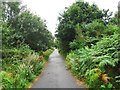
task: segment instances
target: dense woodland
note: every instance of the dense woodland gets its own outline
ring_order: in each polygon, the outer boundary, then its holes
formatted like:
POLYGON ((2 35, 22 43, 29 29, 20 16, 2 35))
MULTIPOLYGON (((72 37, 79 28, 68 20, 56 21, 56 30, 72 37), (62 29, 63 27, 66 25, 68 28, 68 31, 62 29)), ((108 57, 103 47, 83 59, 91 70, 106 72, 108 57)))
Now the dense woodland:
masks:
POLYGON ((2 43, 2 47, 0 50, 0 54, 3 56, 0 59, 1 64, 2 62, 2 67, 0 73, 0 78, 2 78, 2 83, 0 84, 0 88, 4 88, 9 90, 11 88, 27 88, 32 81, 40 74, 45 64, 53 50, 53 46, 57 47, 60 52, 66 60, 66 67, 79 79, 86 83, 86 88, 91 88, 96 90, 99 89, 105 90, 106 88, 115 89, 120 88, 120 42, 120 33, 119 20, 120 16, 117 11, 115 15, 109 10, 100 10, 96 4, 88 5, 90 3, 77 1, 70 6, 71 7, 66 7, 63 13, 60 13, 58 18, 59 24, 57 25, 56 36, 55 40, 51 33, 47 28, 46 21, 40 18, 40 16, 34 14, 29 11, 26 6, 22 6, 20 2, 4 2, 0 3, 0 33, 2 37, 0 41, 2 43))
POLYGON ((20 2, 4 2, 0 3, 0 33, 2 33, 2 48, 0 49, 0 53, 2 53, 2 59, 0 59, 0 60, 2 63, 2 68, 0 74, 0 78, 2 78, 2 84, 0 84, 0 87, 3 88, 10 90, 8 89, 12 88, 24 88, 29 86, 30 82, 32 82, 35 78, 35 77, 39 75, 45 63, 48 59, 49 55, 51 54, 53 50, 52 47, 54 38, 53 37, 51 33, 47 29, 46 22, 38 16, 32 13, 28 10, 26 6, 22 6, 20 2))
POLYGON ((66 65, 68 69, 70 69, 73 74, 74 75, 78 77, 78 79, 82 80, 86 83, 87 87, 97 90, 98 89, 103 89, 103 90, 107 88, 115 89, 120 88, 120 42, 119 44, 120 38, 118 39, 120 33, 120 29, 118 24, 118 15, 117 11, 115 15, 113 15, 109 10, 101 10, 94 4, 90 5, 88 4, 90 3, 77 1, 78 2, 73 3, 70 7, 65 8, 64 12, 60 14, 59 19, 58 17, 59 22, 56 34, 57 39, 56 40, 56 45, 59 49, 59 50, 66 59, 66 65))

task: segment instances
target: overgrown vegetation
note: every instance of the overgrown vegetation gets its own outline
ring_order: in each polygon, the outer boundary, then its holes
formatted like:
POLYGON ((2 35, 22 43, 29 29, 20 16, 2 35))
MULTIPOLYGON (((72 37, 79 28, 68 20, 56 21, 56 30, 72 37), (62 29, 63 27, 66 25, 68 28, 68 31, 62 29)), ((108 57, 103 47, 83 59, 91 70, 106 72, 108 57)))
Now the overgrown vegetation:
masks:
POLYGON ((120 60, 119 53, 120 53, 119 49, 119 44, 120 44, 118 40, 119 36, 119 29, 117 19, 118 18, 117 14, 112 17, 111 18, 112 14, 109 10, 99 10, 99 8, 95 5, 89 5, 89 3, 85 2, 76 1, 75 3, 66 9, 65 10, 63 14, 59 17, 59 22, 56 36, 58 41, 57 40, 59 49, 66 58, 66 64, 67 68, 71 70, 71 72, 75 75, 80 79, 84 79, 84 80, 88 87, 96 90, 103 89, 103 90, 108 88, 115 89, 120 88, 120 72, 120 60))
POLYGON ((86 83, 90 86, 88 87, 97 88, 102 88, 102 86, 103 86, 107 88, 109 87, 107 85, 111 84, 112 86, 108 88, 112 88, 119 87, 119 82, 115 82, 118 81, 114 78, 117 76, 119 76, 119 70, 118 55, 118 51, 116 50, 118 43, 118 34, 115 34, 110 37, 103 37, 101 41, 97 42, 97 44, 92 46, 91 48, 87 47, 78 49, 74 51, 72 51, 67 55, 66 59, 67 67, 71 69, 73 73, 79 77, 80 78, 84 78, 86 83))
POLYGON ((31 13, 26 7, 21 5, 20 2, 0 2, 0 32, 2 36, 2 47, 0 50, 0 54, 2 55, 2 59, 1 57, 0 61, 2 64, 2 68, 0 74, 0 78, 2 78, 2 81, 0 85, 0 88, 7 89, 9 90, 11 88, 24 88, 28 87, 29 83, 33 81, 36 76, 40 74, 43 68, 45 63, 48 59, 49 56, 52 52, 53 51, 52 46, 53 42, 53 38, 52 34, 48 31, 44 20, 43 20, 38 16, 31 13))
POLYGON ((13 88, 23 88, 27 87, 28 84, 33 80, 34 80, 35 77, 40 74, 42 69, 43 69, 45 63, 49 56, 52 52, 52 50, 48 50, 47 53, 41 54, 40 52, 40 54, 26 47, 21 47, 23 48, 8 48, 4 49, 1 51, 2 55, 2 70, 0 74, 0 77, 2 77, 2 88, 8 89, 13 88))

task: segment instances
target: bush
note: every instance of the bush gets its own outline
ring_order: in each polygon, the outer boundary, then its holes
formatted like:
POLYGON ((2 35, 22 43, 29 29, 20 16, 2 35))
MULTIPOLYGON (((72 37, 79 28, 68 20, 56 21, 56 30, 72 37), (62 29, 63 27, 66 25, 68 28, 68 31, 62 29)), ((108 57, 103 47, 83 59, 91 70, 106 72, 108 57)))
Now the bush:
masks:
POLYGON ((36 52, 32 50, 27 47, 24 47, 20 48, 3 48, 3 50, 0 50, 0 53, 1 51, 3 57, 2 58, 2 71, 0 73, 0 77, 2 77, 2 88, 8 89, 11 88, 25 88, 36 76, 40 74, 42 69, 43 69, 44 65, 47 60, 49 56, 52 52, 54 50, 49 50, 45 52, 44 51, 42 55, 41 53, 41 55, 36 52), (43 55, 44 53, 44 57, 43 55))
POLYGON ((66 59, 67 67, 72 70, 72 72, 80 78, 84 78, 86 83, 87 83, 89 87, 95 88, 99 88, 104 85, 105 85, 105 88, 109 88, 111 84, 111 88, 116 88, 120 87, 118 85, 119 82, 113 83, 116 81, 115 77, 117 76, 119 71, 118 67, 117 67, 119 63, 118 62, 118 53, 117 49, 118 43, 118 34, 114 33, 116 34, 109 36, 105 37, 90 48, 87 47, 78 49, 73 51, 67 55, 66 59), (104 78, 107 78, 105 81, 104 78), (114 72, 115 71, 117 72, 114 72))
POLYGON ((13 86, 15 82, 14 78, 12 76, 14 75, 12 73, 4 72, 6 71, 2 71, 0 72, 0 76, 2 79, 2 83, 1 81, 2 86, 1 84, 2 88, 8 88, 8 89, 13 87, 13 86))
POLYGON ((53 51, 53 49, 50 49, 46 50, 44 53, 43 51, 43 55, 46 61, 47 59, 48 61, 49 56, 53 51))

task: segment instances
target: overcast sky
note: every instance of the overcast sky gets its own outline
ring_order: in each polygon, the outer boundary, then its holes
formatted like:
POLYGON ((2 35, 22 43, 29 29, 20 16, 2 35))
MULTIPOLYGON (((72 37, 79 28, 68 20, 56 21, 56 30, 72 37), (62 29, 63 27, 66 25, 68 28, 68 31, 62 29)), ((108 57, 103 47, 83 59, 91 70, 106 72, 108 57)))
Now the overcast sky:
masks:
MULTIPOLYGON (((35 13, 41 17, 41 18, 46 20, 47 22, 47 24, 48 30, 52 32, 52 34, 54 34, 56 30, 55 27, 56 29, 57 19, 58 15, 59 17, 59 13, 63 11, 65 7, 68 7, 69 6, 77 0, 22 0, 22 3, 25 5, 27 5, 27 8, 31 10, 31 12, 35 13)), ((89 2, 90 4, 94 3, 97 4, 100 9, 110 9, 110 11, 116 12, 117 10, 118 3, 120 0, 83 0, 89 2)))

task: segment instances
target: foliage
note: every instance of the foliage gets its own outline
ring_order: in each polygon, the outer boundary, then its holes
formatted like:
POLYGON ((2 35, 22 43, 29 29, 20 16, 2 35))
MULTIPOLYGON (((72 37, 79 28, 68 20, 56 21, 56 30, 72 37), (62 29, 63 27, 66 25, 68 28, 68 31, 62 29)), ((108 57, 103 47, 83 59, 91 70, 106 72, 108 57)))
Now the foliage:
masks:
POLYGON ((22 15, 17 18, 19 18, 17 22, 19 24, 14 28, 18 29, 16 28, 20 28, 18 32, 17 30, 18 35, 20 33, 24 39, 25 43, 26 43, 33 49, 38 51, 41 50, 46 50, 50 48, 52 44, 53 40, 52 42, 53 39, 52 34, 48 31, 45 23, 41 18, 36 15, 34 15, 28 11, 25 11, 25 12, 21 14, 22 15))
POLYGON ((104 8, 103 11, 103 20, 105 25, 107 25, 111 19, 112 14, 113 13, 108 10, 110 9, 105 10, 104 8))
POLYGON ((3 8, 3 12, 4 12, 2 16, 4 22, 5 22, 6 26, 4 26, 2 25, 3 38, 5 33, 9 34, 8 38, 9 40, 4 44, 8 44, 13 47, 19 47, 23 44, 25 44, 29 45, 31 49, 38 51, 41 50, 45 50, 50 49, 50 48, 53 44, 53 39, 54 39, 51 33, 47 30, 47 26, 46 25, 45 20, 43 20, 38 16, 33 14, 28 10, 27 10, 25 6, 21 6, 19 2, 3 2, 4 7, 3 8), (12 28, 10 31, 9 28, 12 28), (6 29, 7 28, 9 29, 6 29))
MULTIPOLYGON (((79 24, 81 26, 83 24, 91 23, 93 20, 98 19, 102 19, 102 11, 98 9, 98 7, 97 6, 93 4, 94 5, 90 5, 86 2, 82 2, 78 1, 76 3, 72 3, 74 4, 70 6, 71 7, 66 8, 64 12, 63 12, 58 19, 59 21, 58 27, 56 32, 57 32, 56 36, 60 42, 61 46, 60 44, 61 47, 59 48, 65 51, 65 52, 70 51, 69 43, 73 41, 75 39, 76 33, 76 25, 79 24)), ((83 29, 81 28, 80 28, 81 30, 83 29)))
POLYGON ((107 73, 111 79, 109 80, 111 81, 106 81, 108 86, 105 86, 105 88, 107 88, 111 85, 113 86, 110 88, 118 88, 118 84, 120 83, 114 83, 116 75, 118 75, 119 70, 118 67, 115 67, 119 64, 118 61, 118 53, 117 49, 118 43, 118 34, 115 33, 115 34, 111 36, 105 37, 90 48, 87 47, 78 49, 74 51, 70 51, 72 52, 68 54, 66 58, 67 67, 72 70, 72 72, 80 78, 84 78, 86 83, 90 86, 88 87, 96 88, 100 88, 102 84, 103 85, 106 85, 102 79, 101 80, 101 75, 105 73, 107 73), (116 70, 116 73, 113 71, 116 70))
POLYGON ((2 58, 0 58, 0 62, 2 63, 2 68, 0 73, 0 77, 2 77, 2 81, 0 85, 0 88, 5 89, 18 88, 27 88, 27 85, 34 80, 35 77, 40 74, 43 68, 45 63, 48 59, 49 55, 52 53, 53 49, 51 49, 53 43, 53 39, 54 39, 52 35, 47 29, 47 27, 45 21, 40 18, 39 16, 35 15, 28 10, 27 10, 26 6, 22 6, 20 2, 0 2, 0 33, 2 37, 2 41, 1 39, 0 42, 2 42, 2 47, 0 50, 0 55, 2 55, 2 58))
POLYGON ((48 60, 49 56, 53 51, 52 49, 49 49, 44 52, 43 53, 44 58, 45 56, 45 60, 48 60))
POLYGON ((81 47, 82 49, 85 44, 85 39, 82 33, 82 31, 79 24, 77 24, 76 27, 76 33, 75 38, 72 43, 71 41, 69 45, 71 50, 79 49, 81 47))
MULTIPOLYGON (((35 77, 41 73, 41 69, 42 70, 45 63, 46 62, 45 57, 41 58, 42 55, 40 55, 27 47, 22 48, 24 47, 17 49, 15 48, 5 48, 2 50, 0 52, 2 52, 2 71, 0 73, 0 77, 2 77, 2 88, 8 89, 11 88, 23 88, 27 87, 27 86, 35 77)), ((49 56, 52 52, 54 50, 48 50, 48 52, 51 52, 45 56, 48 57, 49 57, 49 56)))
POLYGON ((11 25, 16 25, 16 21, 15 23, 17 17, 20 13, 22 9, 21 5, 20 7, 20 2, 2 2, 1 4, 3 13, 2 14, 2 18, 4 22, 8 21, 10 25, 11 22, 13 24, 11 25))
POLYGON ((2 77, 3 79, 2 79, 2 85, 1 85, 3 87, 4 84, 4 87, 6 87, 6 88, 12 88, 12 85, 14 83, 14 80, 13 77, 11 77, 12 76, 12 73, 7 73, 8 72, 2 71, 0 72, 0 77, 2 77), (4 77, 4 78, 3 77, 4 77))
POLYGON ((59 22, 58 27, 56 32, 57 32, 56 36, 58 41, 59 46, 58 46, 63 55, 65 55, 66 59, 66 65, 72 72, 74 74, 79 78, 84 78, 86 83, 87 83, 88 87, 94 88, 100 90, 98 89, 115 88, 120 88, 119 85, 119 73, 117 72, 120 72, 119 68, 120 64, 119 58, 120 54, 119 49, 119 28, 117 19, 119 18, 118 14, 115 14, 114 17, 111 17, 113 13, 108 10, 101 10, 96 6, 98 5, 89 5, 89 3, 78 0, 69 7, 64 9, 66 10, 58 17, 59 22))

